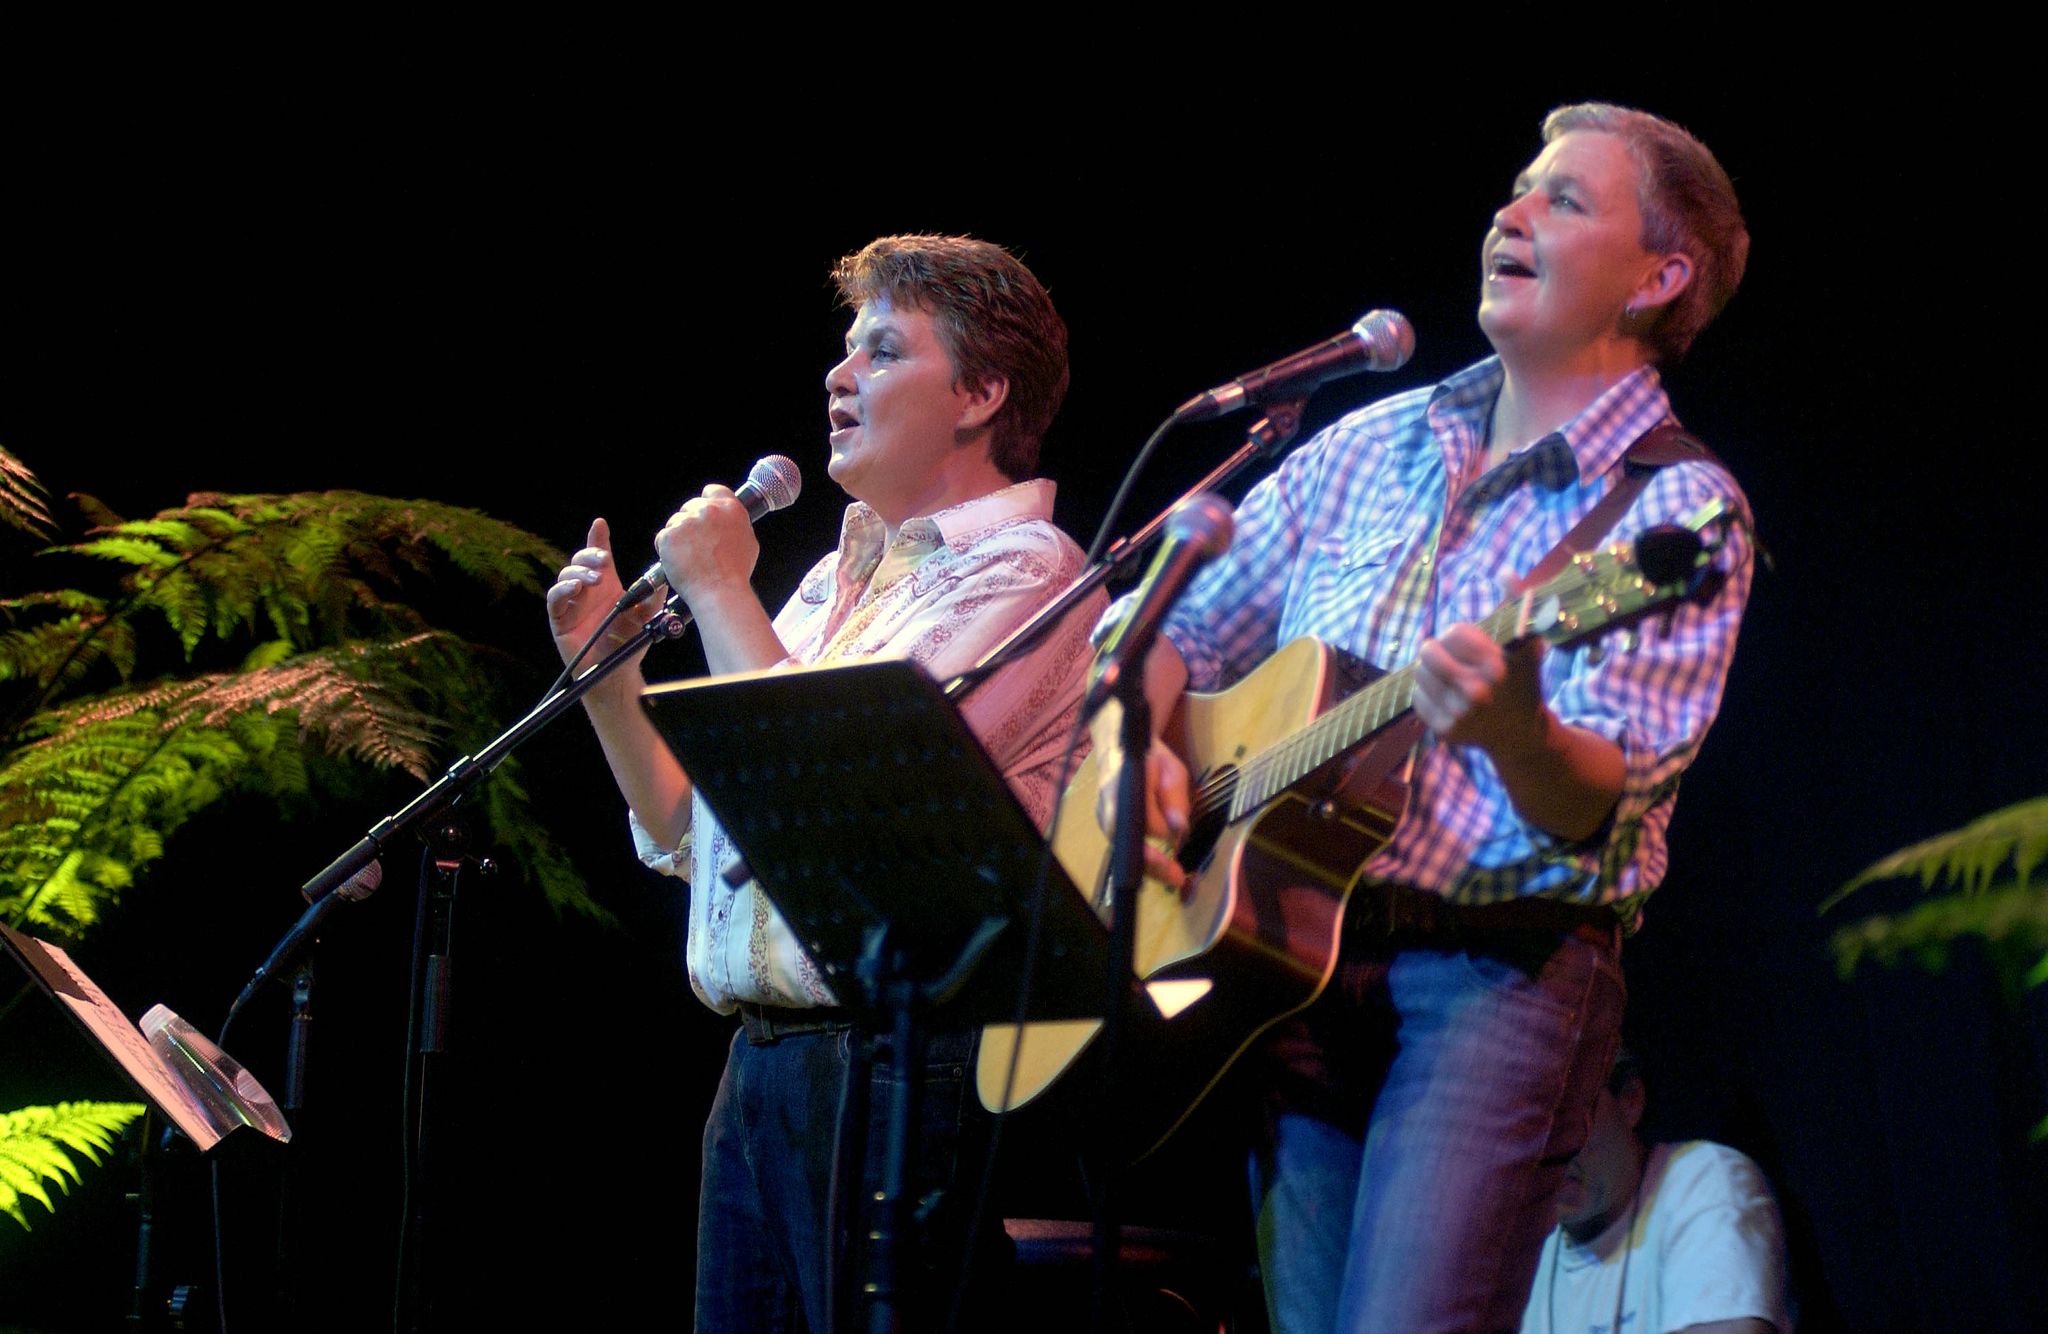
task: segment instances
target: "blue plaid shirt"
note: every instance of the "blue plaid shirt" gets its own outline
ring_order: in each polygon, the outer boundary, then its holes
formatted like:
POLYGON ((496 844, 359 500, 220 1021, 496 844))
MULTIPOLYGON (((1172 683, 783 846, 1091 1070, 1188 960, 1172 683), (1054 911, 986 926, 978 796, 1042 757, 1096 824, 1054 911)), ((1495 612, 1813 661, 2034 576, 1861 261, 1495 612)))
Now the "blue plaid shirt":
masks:
MULTIPOLYGON (((1189 666, 1191 689, 1214 691, 1242 677, 1283 643, 1309 634, 1390 670, 1415 658, 1423 640, 1457 623, 1482 620, 1619 479, 1626 447, 1672 414, 1655 369, 1644 367, 1613 386, 1566 426, 1483 473, 1489 418, 1504 378, 1498 359, 1488 359, 1436 386, 1394 396, 1346 416, 1288 457, 1239 507, 1230 552, 1203 571, 1164 626, 1189 666)), ((1560 718, 1617 742, 1626 757, 1626 778, 1616 809, 1604 828, 1584 842, 1566 843, 1517 814, 1489 758, 1478 747, 1446 745, 1427 734, 1418 751, 1407 812, 1390 844, 1366 868, 1367 877, 1427 889, 1470 904, 1535 894, 1631 909, 1661 881, 1666 865, 1665 835, 1679 780, 1717 711, 1751 579, 1751 551, 1739 525, 1718 558, 1727 582, 1705 607, 1691 603, 1638 625, 1632 649, 1619 631, 1570 651, 1552 649, 1541 666, 1545 699, 1560 718)), ((1710 498, 1724 498, 1747 519, 1747 506, 1732 476, 1713 463, 1688 461, 1660 469, 1612 531, 1617 539, 1684 517, 1710 498)))

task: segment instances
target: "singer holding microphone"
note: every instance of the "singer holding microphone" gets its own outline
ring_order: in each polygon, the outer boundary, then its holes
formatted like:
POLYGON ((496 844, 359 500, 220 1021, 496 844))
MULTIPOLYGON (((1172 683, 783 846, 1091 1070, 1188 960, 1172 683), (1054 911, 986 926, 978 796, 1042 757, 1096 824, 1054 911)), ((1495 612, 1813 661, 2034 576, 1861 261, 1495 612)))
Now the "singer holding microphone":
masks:
MULTIPOLYGON (((1036 277, 1000 247, 959 237, 883 237, 840 262, 833 273, 843 303, 855 310, 843 360, 826 374, 830 476, 851 497, 838 546, 812 568, 773 619, 749 584, 759 549, 747 509, 730 489, 712 485, 673 515, 656 540, 661 577, 689 605, 714 674, 891 657, 915 661, 940 681, 963 671, 1083 571, 1083 552, 1051 522, 1054 484, 1035 477, 1040 442, 1068 387, 1066 327, 1036 277)), ((827 1212, 836 1114, 852 1041, 847 1016, 766 896, 752 881, 733 887, 721 873, 737 855, 640 706, 638 664, 608 679, 583 700, 623 795, 643 861, 690 882, 687 975, 706 1006, 741 1017, 705 1136, 698 1236, 696 1329, 730 1332, 801 1329, 826 1334, 827 1212)), ((1062 753, 1084 686, 1098 595, 1026 657, 995 675, 962 704, 966 719, 1041 828, 1052 815, 1062 753)), ((951 1187, 972 1034, 934 1034, 929 1047, 917 1199, 951 1187)), ((551 629, 565 661, 574 656, 623 591, 605 520, 599 519, 546 598, 551 629)), ((929 1238, 958 1246, 970 1200, 948 1198, 929 1219, 929 1238)), ((923 1247, 941 1281, 919 1285, 942 1314, 959 1257, 923 1247)))
MULTIPOLYGON (((1286 1334, 1517 1330, 1565 1166, 1586 1139, 1595 1095, 1613 1061, 1624 998, 1619 939, 1661 877, 1675 788, 1717 710, 1752 572, 1741 524, 1718 551, 1712 592, 1640 627, 1570 651, 1499 645, 1475 625, 1631 472, 1657 464, 1610 532, 1625 540, 1718 498, 1747 520, 1740 489, 1716 460, 1682 440, 1662 458, 1623 455, 1673 416, 1657 368, 1677 359, 1735 291, 1749 240, 1729 179, 1703 144, 1669 121, 1606 103, 1558 108, 1544 121, 1542 150, 1514 184, 1483 242, 1479 324, 1497 354, 1435 386, 1401 394, 1352 413, 1289 456, 1239 507, 1229 553, 1206 568, 1165 622, 1145 672, 1156 727, 1170 718, 1183 689, 1214 690, 1243 676, 1284 642, 1311 634, 1388 670, 1414 660, 1413 712, 1426 729, 1412 753, 1406 816, 1352 888, 1336 972, 1316 1004, 1278 1028, 1255 1064, 1268 1089, 1263 1135, 1250 1164, 1261 1262, 1273 1328, 1286 1334)), ((1148 757, 1148 829, 1175 840, 1187 830, 1188 776, 1180 758, 1156 739, 1148 757)), ((1155 851, 1147 864, 1174 881, 1180 869, 1155 851)))

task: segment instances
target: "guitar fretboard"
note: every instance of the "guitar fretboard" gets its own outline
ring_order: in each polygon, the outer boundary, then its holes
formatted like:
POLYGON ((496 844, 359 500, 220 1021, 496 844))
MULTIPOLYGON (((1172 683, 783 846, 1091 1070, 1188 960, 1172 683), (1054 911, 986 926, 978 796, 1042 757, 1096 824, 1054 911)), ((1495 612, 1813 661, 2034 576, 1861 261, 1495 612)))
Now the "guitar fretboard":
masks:
MULTIPOLYGON (((1385 674, 1282 741, 1244 762, 1237 772, 1230 799, 1229 819, 1235 821, 1271 800, 1333 758, 1348 751, 1410 710, 1413 694, 1415 664, 1411 662, 1385 674)), ((1504 602, 1477 625, 1499 644, 1514 637, 1521 621, 1523 597, 1504 602)))
MULTIPOLYGON (((1389 672, 1283 740, 1205 782, 1195 795, 1193 816, 1198 821, 1226 809, 1229 822, 1244 818, 1338 755, 1347 752, 1410 710, 1413 695, 1415 664, 1411 662, 1389 672)), ((1478 628, 1502 645, 1528 631, 1530 614, 1541 609, 1542 623, 1537 631, 1553 643, 1574 641, 1642 611, 1685 595, 1692 584, 1692 575, 1669 584, 1653 584, 1641 573, 1631 544, 1617 543, 1580 555, 1539 588, 1509 598, 1478 623, 1478 628)), ((1695 534, 1725 512, 1722 500, 1706 502, 1684 520, 1684 527, 1695 534)), ((1704 568, 1712 553, 1696 547, 1695 565, 1704 568)))

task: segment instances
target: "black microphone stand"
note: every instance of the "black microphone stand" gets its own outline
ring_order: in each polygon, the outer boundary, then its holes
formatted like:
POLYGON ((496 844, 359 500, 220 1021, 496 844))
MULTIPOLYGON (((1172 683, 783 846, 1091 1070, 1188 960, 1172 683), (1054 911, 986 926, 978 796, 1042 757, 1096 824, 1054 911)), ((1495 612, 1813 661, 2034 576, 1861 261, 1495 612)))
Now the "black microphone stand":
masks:
MULTIPOLYGON (((1125 758, 1119 774, 1110 866, 1111 938, 1101 1042, 1104 1107, 1114 1109, 1120 1084, 1123 1035, 1134 968, 1138 900, 1144 876, 1145 760, 1151 737, 1150 705, 1143 692, 1144 666, 1150 642, 1126 645, 1125 656, 1137 669, 1120 673, 1114 696, 1123 706, 1118 742, 1125 758)), ((1247 428, 1244 444, 1130 538, 1119 539, 1098 562, 967 671, 944 685, 945 696, 956 701, 1008 663, 1026 654, 1083 599, 1151 545, 1174 511, 1198 493, 1220 488, 1256 459, 1276 461, 1298 432, 1305 398, 1262 404, 1265 413, 1247 428)), ((1120 1248, 1120 1218, 1114 1196, 1122 1139, 1107 1136, 1101 1168, 1096 1174, 1092 1246, 1094 1254, 1093 1329, 1109 1329, 1120 1248)))
MULTIPOLYGON (((400 810, 376 822, 363 838, 305 884, 303 894, 312 902, 335 890, 405 836, 429 826, 438 831, 455 805, 517 748, 574 705, 595 686, 653 642, 681 635, 689 622, 679 596, 675 596, 613 652, 542 701, 474 755, 456 759, 443 776, 400 810)), ((422 926, 415 932, 427 946, 424 1006, 419 1054, 421 1085, 409 1141, 417 1167, 423 1168, 431 1141, 426 1092, 444 1047, 448 975, 446 892, 429 883, 444 859, 429 858, 422 874, 422 926)), ((287 1097, 303 1096, 303 1042, 310 992, 310 975, 303 993, 295 985, 294 1060, 287 1097)), ((415 1279, 424 1268, 428 1195, 423 1189, 408 1220, 414 1231, 412 1263, 415 1279)), ((425 1330, 435 1316, 429 1294, 415 1281, 426 1301, 410 1302, 404 1283, 398 1299, 414 1308, 400 1326, 425 1330)), ((459 860, 445 867, 451 873, 459 860)))
POLYGON ((314 979, 313 949, 309 948, 291 976, 292 1011, 286 1056, 283 1107, 293 1122, 296 1147, 283 1164, 278 1200, 277 1267, 277 1308, 281 1320, 297 1321, 300 1294, 299 1271, 304 1245, 301 1225, 302 1197, 311 1174, 307 1170, 307 1155, 321 1153, 320 1136, 309 1133, 306 1097, 306 1084, 312 1023, 311 1002, 314 979))
POLYGON ((1027 654, 1066 614, 1107 581, 1137 560, 1159 535, 1175 510, 1199 493, 1218 490, 1256 460, 1276 461, 1298 432, 1305 399, 1263 404, 1265 414, 1247 428, 1245 443, 1135 533, 1113 543, 1103 557, 987 653, 974 666, 944 684, 944 694, 955 702, 1010 662, 1027 654))
POLYGON ((445 1081, 450 1060, 449 1023, 452 998, 452 923, 456 893, 465 870, 489 877, 499 869, 493 861, 466 854, 467 829, 458 819, 440 821, 426 836, 430 854, 422 858, 411 976, 412 1018, 408 1025, 407 1118, 408 1185, 402 1263, 407 1282, 402 1298, 411 1311, 412 1328, 427 1329, 439 1322, 445 1285, 433 1267, 431 1221, 438 1200, 439 1119, 434 1115, 439 1086, 445 1081))
POLYGON ((620 666, 656 640, 678 637, 687 627, 690 616, 679 595, 672 595, 660 610, 616 650, 541 702, 473 756, 463 756, 452 763, 446 773, 405 807, 377 822, 359 841, 305 884, 301 891, 311 902, 337 888, 401 837, 442 816, 522 744, 553 721, 620 666))

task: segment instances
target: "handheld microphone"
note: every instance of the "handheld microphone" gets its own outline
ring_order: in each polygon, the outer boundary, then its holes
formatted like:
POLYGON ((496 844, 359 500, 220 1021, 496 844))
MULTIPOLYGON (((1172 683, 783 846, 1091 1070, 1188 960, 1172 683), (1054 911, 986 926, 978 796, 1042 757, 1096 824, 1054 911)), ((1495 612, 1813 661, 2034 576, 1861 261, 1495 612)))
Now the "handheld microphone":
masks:
POLYGON ((238 1011, 265 981, 279 972, 319 930, 325 919, 341 901, 362 901, 381 884, 381 862, 372 861, 338 887, 311 900, 311 906, 279 942, 234 1003, 231 1012, 238 1011))
POLYGON ((1263 401, 1305 395, 1327 381, 1366 372, 1391 372, 1405 364, 1414 351, 1415 335, 1407 318, 1398 312, 1377 309, 1362 316, 1349 331, 1194 397, 1177 410, 1173 418, 1181 424, 1209 420, 1263 401))
POLYGON ((1136 594, 1132 610, 1100 645, 1083 706, 1084 714, 1093 713, 1115 693, 1127 667, 1140 670, 1164 618, 1200 567, 1229 549, 1235 522, 1230 504, 1212 493, 1200 492, 1185 501, 1168 517, 1161 545, 1136 594))
MULTIPOLYGON (((751 469, 747 478, 735 492, 735 498, 744 506, 751 522, 758 522, 764 515, 787 507, 797 499, 801 488, 801 474, 794 462, 782 455, 769 455, 758 460, 751 469)), ((637 604, 666 582, 658 559, 625 591, 618 604, 621 608, 637 604)))

